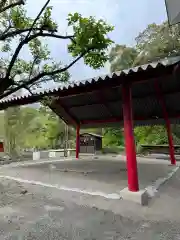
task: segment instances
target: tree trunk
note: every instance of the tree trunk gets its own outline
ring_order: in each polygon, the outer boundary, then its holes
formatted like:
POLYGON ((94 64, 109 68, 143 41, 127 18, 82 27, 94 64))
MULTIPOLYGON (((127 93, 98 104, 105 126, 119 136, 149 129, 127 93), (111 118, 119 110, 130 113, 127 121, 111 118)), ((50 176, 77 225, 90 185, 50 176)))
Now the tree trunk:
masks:
POLYGON ((15 107, 17 108, 10 108, 5 111, 5 151, 8 156, 13 159, 18 159, 20 156, 20 135, 19 137, 20 131, 20 111, 20 107, 15 107))

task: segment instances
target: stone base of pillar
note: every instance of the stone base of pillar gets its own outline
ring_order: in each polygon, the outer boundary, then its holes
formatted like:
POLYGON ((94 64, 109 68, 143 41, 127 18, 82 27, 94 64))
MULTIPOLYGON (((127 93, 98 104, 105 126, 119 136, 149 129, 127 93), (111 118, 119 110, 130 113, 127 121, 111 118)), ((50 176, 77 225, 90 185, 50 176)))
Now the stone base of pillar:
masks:
POLYGON ((147 190, 143 189, 145 190, 141 190, 137 192, 132 192, 127 189, 129 188, 124 188, 124 189, 120 191, 120 195, 122 198, 122 199, 130 201, 132 201, 141 205, 144 206, 148 205, 149 196, 147 192, 147 190))

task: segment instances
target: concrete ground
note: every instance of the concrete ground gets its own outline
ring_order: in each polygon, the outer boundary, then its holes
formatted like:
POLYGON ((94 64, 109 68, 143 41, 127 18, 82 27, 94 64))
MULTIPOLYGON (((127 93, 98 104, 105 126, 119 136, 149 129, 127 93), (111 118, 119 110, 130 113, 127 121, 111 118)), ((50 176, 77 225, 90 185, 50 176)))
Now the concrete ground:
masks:
MULTIPOLYGON (((41 182, 41 183, 54 185, 63 189, 71 190, 79 192, 83 191, 97 195, 100 193, 100 195, 105 194, 119 194, 121 190, 127 187, 127 177, 126 162, 121 158, 116 158, 112 157, 104 158, 94 159, 86 158, 79 160, 64 161, 52 163, 36 164, 37 165, 27 166, 11 167, 11 166, 0 169, 0 175, 11 176, 9 177, 19 178, 23 180, 41 182)), ((157 179, 165 177, 172 171, 174 167, 170 167, 167 161, 158 160, 154 161, 150 159, 146 159, 144 160, 139 160, 138 165, 139 181, 141 189, 153 184, 157 179)))
POLYGON ((180 170, 178 170, 171 180, 166 183, 160 190, 156 198, 152 201, 148 207, 142 207, 132 203, 119 200, 111 200, 100 197, 83 194, 67 191, 62 191, 52 188, 23 183, 19 183, 14 181, 1 178, 0 190, 1 194, 0 201, 0 239, 7 240, 24 239, 28 240, 33 239, 44 240, 57 239, 100 240, 119 239, 117 240, 126 239, 148 240, 157 239, 171 239, 175 240, 180 239, 180 215, 178 210, 180 203, 180 170))

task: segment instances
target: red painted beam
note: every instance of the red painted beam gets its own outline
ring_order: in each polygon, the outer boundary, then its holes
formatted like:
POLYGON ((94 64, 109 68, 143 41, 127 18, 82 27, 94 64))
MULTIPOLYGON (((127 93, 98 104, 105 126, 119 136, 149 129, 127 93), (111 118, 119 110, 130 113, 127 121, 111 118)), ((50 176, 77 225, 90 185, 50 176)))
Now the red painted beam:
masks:
MULTIPOLYGON (((114 118, 101 119, 89 120, 85 119, 87 120, 82 120, 81 123, 83 125, 91 124, 110 123, 118 123, 123 121, 123 119, 121 118, 112 117, 114 118)), ((134 121, 149 121, 157 119, 158 120, 159 118, 155 118, 154 116, 154 118, 150 117, 149 118, 141 117, 136 117, 135 116, 134 121)), ((180 114, 176 114, 172 116, 171 119, 178 119, 180 118, 180 114)), ((164 119, 162 118, 160 118, 160 119, 164 119)))
POLYGON ((124 127, 125 142, 126 152, 127 169, 128 177, 128 187, 129 191, 135 192, 139 191, 138 177, 137 162, 136 155, 136 151, 134 137, 133 123, 132 110, 132 103, 131 88, 130 84, 126 83, 127 84, 124 84, 122 88, 123 106, 124 127))
POLYGON ((176 163, 174 147, 172 134, 171 129, 171 125, 168 114, 164 98, 159 85, 157 81, 155 81, 155 88, 157 95, 158 98, 161 105, 164 117, 164 118, 166 125, 167 133, 169 145, 169 150, 171 162, 172 165, 175 165, 176 163))
MULTIPOLYGON (((108 123, 118 123, 123 121, 123 118, 110 118, 106 119, 102 119, 88 120, 82 120, 81 123, 83 125, 89 124, 93 124, 108 123)), ((154 120, 157 118, 147 118, 141 117, 138 117, 134 118, 134 121, 143 121, 154 120)), ((178 115, 179 117, 180 119, 180 115, 178 115)))

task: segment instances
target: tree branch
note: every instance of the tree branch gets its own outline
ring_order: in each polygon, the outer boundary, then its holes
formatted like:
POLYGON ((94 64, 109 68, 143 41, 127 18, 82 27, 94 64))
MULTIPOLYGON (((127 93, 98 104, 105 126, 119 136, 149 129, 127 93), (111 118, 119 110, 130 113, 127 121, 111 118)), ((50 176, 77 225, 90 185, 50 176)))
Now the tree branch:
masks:
POLYGON ((10 75, 10 73, 15 62, 23 46, 24 45, 26 44, 33 39, 37 37, 34 35, 33 35, 30 37, 29 37, 34 26, 41 15, 45 9, 47 5, 50 1, 51 0, 47 0, 46 4, 43 7, 33 22, 31 27, 24 40, 19 43, 18 47, 17 47, 13 56, 9 65, 9 67, 6 74, 6 78, 9 79, 10 75))
MULTIPOLYGON (((33 93, 27 85, 25 88, 24 86, 25 89, 29 91, 32 96, 33 94, 33 93)), ((21 85, 17 83, 13 83, 15 84, 14 85, 19 86, 21 85)))
POLYGON ((30 94, 33 95, 33 93, 27 85, 26 87, 23 87, 28 91, 29 91, 30 94))
POLYGON ((40 32, 38 33, 37 33, 33 35, 28 38, 26 38, 19 43, 18 47, 17 47, 13 56, 10 63, 6 73, 6 78, 7 80, 10 76, 11 71, 13 66, 14 66, 15 61, 16 61, 19 54, 23 46, 32 40, 36 38, 41 36, 42 37, 49 37, 63 39, 69 39, 73 37, 74 36, 64 36, 53 34, 40 32))
POLYGON ((50 0, 47 0, 47 1, 44 6, 43 6, 41 10, 33 22, 29 31, 26 37, 27 39, 29 37, 33 28, 40 17, 43 12, 47 6, 49 4, 50 0))
POLYGON ((1 35, 3 35, 7 34, 7 33, 11 28, 11 23, 10 19, 8 19, 9 25, 1 35))
POLYGON ((33 61, 32 64, 29 75, 29 80, 30 80, 34 67, 35 64, 37 59, 39 58, 36 56, 33 61))
POLYGON ((38 37, 48 37, 60 39, 65 39, 63 40, 68 39, 72 40, 74 37, 73 35, 66 35, 66 36, 50 33, 43 32, 39 32, 37 33, 36 33, 30 36, 27 40, 28 42, 38 37))
MULTIPOLYGON (((25 29, 18 29, 13 31, 7 32, 7 31, 4 33, 0 35, 0 41, 3 41, 7 39, 8 38, 13 37, 17 35, 21 35, 19 34, 24 33, 30 31, 31 29, 32 28, 27 28, 25 29)), ((40 31, 44 30, 45 32, 45 30, 49 32, 52 31, 52 33, 57 32, 56 30, 47 29, 43 29, 43 26, 42 28, 38 27, 37 28, 35 27, 31 30, 35 31, 40 31)))
POLYGON ((34 83, 39 79, 46 76, 52 76, 66 71, 71 67, 78 61, 86 54, 91 50, 89 50, 83 53, 68 65, 66 67, 52 71, 53 72, 43 72, 39 74, 33 78, 29 81, 30 84, 34 83))
POLYGON ((29 81, 23 83, 15 88, 8 91, 3 94, 0 95, 0 99, 2 99, 19 90, 22 88, 26 88, 27 86, 31 85, 37 81, 41 78, 46 76, 50 76, 61 73, 62 72, 66 71, 71 67, 84 56, 90 51, 94 49, 92 48, 83 53, 79 56, 73 61, 68 65, 65 67, 61 69, 58 69, 54 71, 50 72, 43 72, 39 74, 35 77, 33 78, 29 81))
POLYGON ((28 85, 30 88, 36 85, 38 85, 42 83, 47 82, 52 80, 53 79, 49 77, 49 78, 44 79, 40 79, 30 85, 28 85))
POLYGON ((0 94, 4 92, 5 90, 6 92, 6 88, 7 89, 13 84, 13 80, 11 79, 10 78, 7 82, 5 78, 0 78, 0 94))
POLYGON ((20 0, 16 2, 8 5, 1 9, 0 8, 0 13, 2 13, 6 11, 7 10, 19 5, 24 5, 24 3, 25 5, 24 0, 20 0))
POLYGON ((8 68, 6 73, 6 77, 4 78, 9 79, 11 71, 14 65, 15 61, 16 61, 19 54, 23 46, 27 43, 29 42, 25 39, 24 40, 20 42, 16 49, 14 53, 14 55, 13 55, 8 68))

